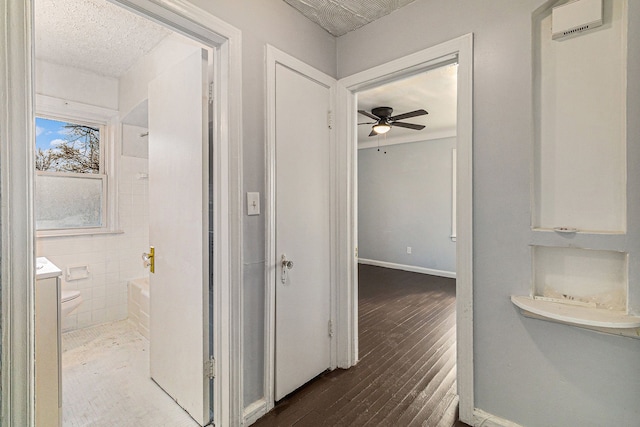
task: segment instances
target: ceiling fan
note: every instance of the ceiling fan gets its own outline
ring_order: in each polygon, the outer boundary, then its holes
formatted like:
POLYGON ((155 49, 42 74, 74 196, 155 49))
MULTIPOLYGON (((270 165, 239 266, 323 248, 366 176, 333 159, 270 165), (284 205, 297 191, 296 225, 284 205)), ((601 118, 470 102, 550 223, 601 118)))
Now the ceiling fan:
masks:
POLYGON ((360 124, 373 124, 372 130, 369 135, 370 137, 378 134, 383 134, 389 131, 393 127, 401 127, 416 130, 421 130, 426 127, 423 125, 401 122, 397 121, 404 119, 420 116, 428 114, 427 110, 421 109, 406 113, 392 116, 393 110, 391 107, 379 107, 371 109, 371 113, 364 110, 358 110, 359 113, 375 120, 375 122, 358 123, 360 124))

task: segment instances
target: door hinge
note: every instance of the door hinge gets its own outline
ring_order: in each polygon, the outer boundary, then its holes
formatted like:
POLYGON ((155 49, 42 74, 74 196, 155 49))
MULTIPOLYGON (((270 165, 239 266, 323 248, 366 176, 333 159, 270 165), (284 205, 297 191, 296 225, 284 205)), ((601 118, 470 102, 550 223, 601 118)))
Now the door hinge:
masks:
POLYGON ((355 250, 355 256, 357 259, 358 255, 358 247, 356 247, 355 250))
POLYGON ((333 337, 334 333, 333 327, 333 323, 332 320, 329 320, 328 323, 328 333, 329 337, 333 337))
POLYGON ((213 104, 213 97, 214 87, 213 82, 210 82, 208 86, 208 100, 209 104, 213 104))
POLYGON ((205 370, 204 368, 205 373, 205 377, 211 379, 215 378, 215 372, 216 366, 215 359, 211 355, 209 359, 209 360, 205 362, 205 370))
POLYGON ((330 110, 329 109, 327 116, 327 125, 329 129, 332 129, 333 127, 333 112, 330 110))

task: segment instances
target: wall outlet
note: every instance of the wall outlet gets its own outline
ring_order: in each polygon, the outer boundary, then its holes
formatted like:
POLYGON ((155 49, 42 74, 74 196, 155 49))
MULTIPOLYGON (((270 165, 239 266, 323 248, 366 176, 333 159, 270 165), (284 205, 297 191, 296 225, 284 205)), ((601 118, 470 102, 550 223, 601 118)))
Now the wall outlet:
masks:
POLYGON ((409 246, 408 245, 406 250, 407 254, 411 254, 412 252, 412 247, 409 246))

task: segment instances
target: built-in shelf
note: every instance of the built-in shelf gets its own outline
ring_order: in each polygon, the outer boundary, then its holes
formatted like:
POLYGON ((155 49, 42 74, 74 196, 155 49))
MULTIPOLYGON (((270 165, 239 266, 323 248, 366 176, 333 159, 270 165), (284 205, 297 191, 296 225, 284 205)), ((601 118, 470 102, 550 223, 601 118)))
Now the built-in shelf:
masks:
POLYGON ((512 296, 511 300, 514 305, 521 309, 523 315, 561 323, 579 326, 597 330, 603 332, 613 333, 617 335, 622 335, 640 337, 640 317, 627 314, 623 312, 604 309, 571 305, 562 303, 539 300, 534 299, 528 296, 512 296))
POLYGON ((538 16, 533 37, 534 60, 533 99, 534 124, 533 203, 532 227, 551 229, 569 239, 579 233, 624 233, 627 228, 627 152, 626 139, 627 95, 626 85, 627 55, 625 46, 627 14, 625 2, 608 2, 604 26, 593 32, 576 35, 569 40, 552 40, 553 14, 545 12, 538 16), (600 86, 592 82, 607 82, 600 86), (605 109, 602 100, 607 100, 605 109))

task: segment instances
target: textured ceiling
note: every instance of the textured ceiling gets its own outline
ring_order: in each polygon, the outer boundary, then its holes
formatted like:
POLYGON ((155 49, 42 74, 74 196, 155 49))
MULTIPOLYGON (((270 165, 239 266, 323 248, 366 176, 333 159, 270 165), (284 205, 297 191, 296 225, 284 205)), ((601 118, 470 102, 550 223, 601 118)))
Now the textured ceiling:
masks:
MULTIPOLYGON (((358 110, 365 110, 370 112, 372 108, 383 106, 392 107, 394 116, 419 109, 425 109, 429 115, 400 120, 404 122, 426 125, 425 129, 417 131, 404 128, 394 127, 385 135, 368 137, 373 125, 358 125, 358 139, 359 143, 373 141, 378 138, 418 138, 440 133, 455 131, 457 115, 457 65, 454 64, 434 69, 421 74, 358 93, 358 110)), ((373 121, 364 115, 358 114, 358 123, 373 121)))
POLYGON ((305 16, 322 27, 331 34, 337 37, 354 30, 378 19, 416 0, 283 0, 287 3, 299 11, 305 16))
POLYGON ((104 0, 35 0, 35 52, 36 58, 81 69, 110 77, 118 77, 125 73, 139 58, 149 52, 164 38, 171 33, 166 29, 104 0))

